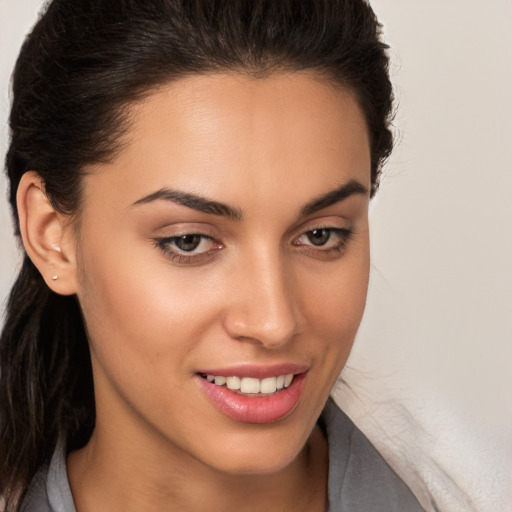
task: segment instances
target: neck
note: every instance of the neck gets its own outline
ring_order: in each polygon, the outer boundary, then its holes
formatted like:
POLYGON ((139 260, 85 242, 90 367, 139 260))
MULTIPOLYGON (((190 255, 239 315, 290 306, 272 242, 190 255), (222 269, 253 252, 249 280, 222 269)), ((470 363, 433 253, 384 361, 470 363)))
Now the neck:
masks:
POLYGON ((139 512, 174 509, 184 512, 202 510, 235 510, 240 511, 267 510, 326 511, 328 457, 326 440, 316 426, 302 450, 290 464, 274 473, 261 475, 235 475, 221 472, 194 459, 172 456, 167 452, 164 457, 149 458, 145 449, 138 453, 136 444, 120 446, 114 443, 97 428, 86 448, 70 454, 68 460, 68 474, 77 512, 89 512, 97 509, 111 512, 135 510, 139 512))

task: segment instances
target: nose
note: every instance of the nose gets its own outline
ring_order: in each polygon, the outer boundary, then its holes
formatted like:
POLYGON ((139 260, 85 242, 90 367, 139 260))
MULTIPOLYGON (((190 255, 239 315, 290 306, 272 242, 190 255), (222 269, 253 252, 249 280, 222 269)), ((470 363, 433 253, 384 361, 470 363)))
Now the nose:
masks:
POLYGON ((258 342, 268 348, 276 349, 284 345, 301 331, 303 322, 299 310, 299 302, 293 287, 294 281, 292 269, 288 268, 278 255, 260 255, 245 261, 240 265, 239 270, 231 275, 232 291, 230 302, 224 317, 224 327, 230 336, 236 339, 258 342))

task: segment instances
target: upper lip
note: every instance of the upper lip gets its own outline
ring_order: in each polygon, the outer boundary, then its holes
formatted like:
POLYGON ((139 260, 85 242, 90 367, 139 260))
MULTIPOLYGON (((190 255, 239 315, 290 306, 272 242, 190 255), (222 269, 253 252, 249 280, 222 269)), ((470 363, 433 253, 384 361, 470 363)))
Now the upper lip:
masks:
POLYGON ((256 378, 261 379, 276 376, 302 373, 308 371, 310 366, 308 364, 294 363, 282 363, 269 365, 257 364, 241 364, 228 367, 201 369, 197 373, 228 377, 232 376, 256 378))

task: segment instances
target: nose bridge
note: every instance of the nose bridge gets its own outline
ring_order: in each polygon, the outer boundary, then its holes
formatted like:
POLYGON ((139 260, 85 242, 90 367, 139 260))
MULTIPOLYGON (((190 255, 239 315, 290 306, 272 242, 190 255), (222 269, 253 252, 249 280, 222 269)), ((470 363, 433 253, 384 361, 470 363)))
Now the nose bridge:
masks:
POLYGON ((254 339, 269 347, 278 347, 287 342, 298 330, 299 324, 298 311, 293 290, 293 277, 290 270, 285 264, 278 249, 266 248, 262 250, 261 246, 258 251, 254 251, 250 257, 244 260, 236 277, 237 292, 228 314, 227 330, 233 337, 254 339))

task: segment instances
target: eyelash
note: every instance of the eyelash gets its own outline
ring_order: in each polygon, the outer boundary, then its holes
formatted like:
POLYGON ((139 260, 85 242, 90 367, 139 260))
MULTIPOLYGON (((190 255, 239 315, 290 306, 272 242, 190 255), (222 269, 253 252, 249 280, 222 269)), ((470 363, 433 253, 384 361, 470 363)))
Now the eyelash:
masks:
POLYGON ((346 228, 338 228, 326 226, 319 226, 307 231, 294 240, 293 244, 295 247, 299 247, 309 255, 323 259, 334 259, 343 253, 353 234, 353 230, 346 228), (319 246, 302 244, 297 241, 301 238, 313 233, 317 231, 327 231, 329 235, 325 245, 326 245, 331 241, 332 235, 336 235, 338 239, 332 247, 321 249, 323 248, 318 249, 314 247, 324 247, 324 245, 319 246))
MULTIPOLYGON (((155 246, 161 250, 164 254, 170 258, 171 262, 183 265, 200 263, 205 262, 215 255, 213 254, 224 247, 223 245, 210 236, 202 233, 197 233, 192 232, 168 237, 154 238, 155 246), (204 241, 210 241, 217 245, 213 248, 196 254, 192 254, 171 249, 170 246, 180 239, 191 236, 201 238, 200 244, 204 241)), ((343 253, 353 234, 353 230, 346 228, 337 228, 325 226, 319 226, 303 233, 292 242, 293 246, 311 256, 323 259, 334 259, 343 253), (316 231, 328 231, 328 237, 324 245, 304 244, 299 242, 300 239, 314 233, 316 231), (314 247, 323 247, 331 241, 332 235, 336 235, 338 239, 333 247, 325 249, 314 247)))
POLYGON ((223 245, 215 241, 211 236, 201 233, 190 232, 170 237, 164 237, 155 239, 155 245, 167 256, 171 259, 171 262, 184 265, 189 264, 199 263, 209 259, 218 250, 222 249, 223 245), (199 237, 201 238, 200 243, 207 240, 217 243, 215 248, 195 254, 189 254, 186 252, 179 252, 179 247, 177 251, 170 248, 170 246, 178 240, 188 236, 199 237))

